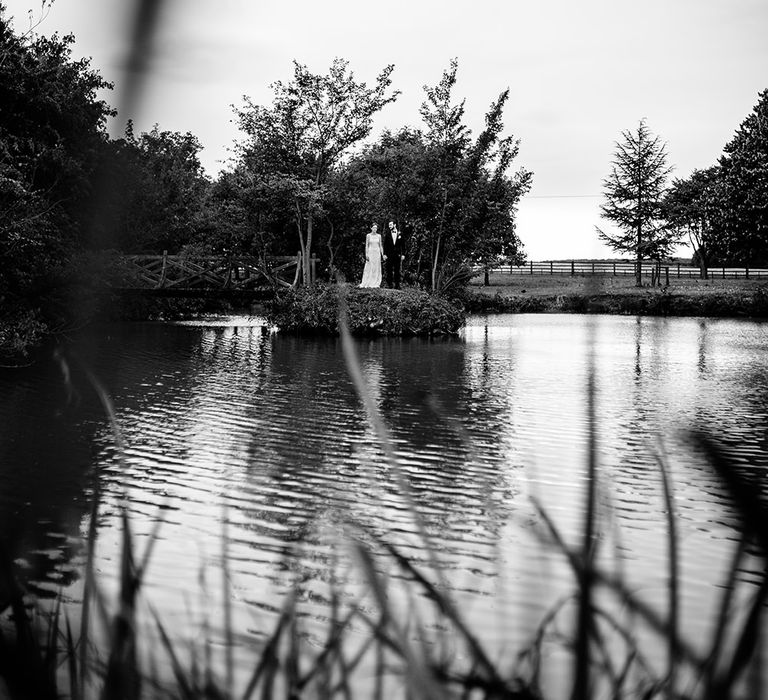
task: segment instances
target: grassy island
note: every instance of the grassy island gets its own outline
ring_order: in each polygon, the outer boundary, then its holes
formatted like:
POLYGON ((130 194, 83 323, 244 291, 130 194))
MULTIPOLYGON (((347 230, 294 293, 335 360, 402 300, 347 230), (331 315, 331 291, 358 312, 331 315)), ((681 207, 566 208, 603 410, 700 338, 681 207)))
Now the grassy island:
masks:
POLYGON ((291 290, 277 297, 267 315, 268 322, 284 332, 338 335, 339 304, 342 300, 346 304, 349 329, 352 334, 360 336, 382 335, 415 336, 452 335, 458 333, 465 320, 465 314, 462 309, 443 298, 415 289, 392 290, 384 288, 362 289, 346 285, 317 284, 313 286, 291 290))

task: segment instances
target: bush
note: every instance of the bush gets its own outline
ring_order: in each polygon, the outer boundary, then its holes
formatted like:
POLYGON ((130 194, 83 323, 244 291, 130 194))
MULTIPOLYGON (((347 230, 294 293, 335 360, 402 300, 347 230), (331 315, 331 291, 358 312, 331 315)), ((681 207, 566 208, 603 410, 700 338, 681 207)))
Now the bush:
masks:
POLYGON ((497 292, 494 296, 477 292, 468 292, 460 301, 467 312, 480 314, 497 313, 591 313, 654 316, 723 317, 738 318, 742 317, 768 318, 768 285, 761 285, 753 291, 726 291, 710 294, 675 293, 666 288, 634 294, 572 294, 529 297, 525 294, 503 295, 497 292))
POLYGON ((344 285, 318 284, 312 287, 292 290, 276 298, 267 314, 268 322, 284 332, 338 335, 339 301, 343 298, 346 302, 349 330, 354 335, 435 335, 456 334, 466 320, 464 312, 443 298, 418 290, 362 289, 350 288, 344 285))
POLYGON ((38 311, 30 308, 17 308, 10 312, 5 312, 0 320, 0 365, 7 366, 14 366, 18 364, 27 364, 29 360, 29 350, 39 344, 47 331, 47 327, 41 319, 38 311))

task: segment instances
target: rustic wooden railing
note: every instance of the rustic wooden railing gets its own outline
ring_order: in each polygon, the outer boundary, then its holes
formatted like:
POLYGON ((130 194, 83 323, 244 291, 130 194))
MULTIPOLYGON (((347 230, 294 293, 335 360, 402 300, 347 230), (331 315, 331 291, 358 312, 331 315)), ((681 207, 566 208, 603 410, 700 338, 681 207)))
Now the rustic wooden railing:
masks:
MULTIPOLYGON (((123 291, 152 292, 162 295, 193 296, 197 294, 211 296, 220 293, 267 294, 281 288, 295 287, 301 280, 302 266, 302 255, 259 258, 248 256, 217 256, 165 255, 123 255, 116 260, 120 270, 119 281, 114 284, 114 288, 123 291)), ((312 255, 310 268, 312 280, 314 279, 316 262, 312 255)))
MULTIPOLYGON (((518 275, 604 275, 624 276, 635 275, 637 263, 617 261, 589 261, 567 260, 565 261, 532 261, 523 265, 509 265, 491 268, 490 272, 518 275)), ((700 268, 675 262, 665 262, 657 263, 648 261, 641 264, 641 274, 650 276, 654 272, 668 278, 700 278, 700 268)), ((740 278, 744 279, 761 278, 768 278, 768 269, 762 268, 713 266, 708 268, 708 275, 712 278, 740 278)))

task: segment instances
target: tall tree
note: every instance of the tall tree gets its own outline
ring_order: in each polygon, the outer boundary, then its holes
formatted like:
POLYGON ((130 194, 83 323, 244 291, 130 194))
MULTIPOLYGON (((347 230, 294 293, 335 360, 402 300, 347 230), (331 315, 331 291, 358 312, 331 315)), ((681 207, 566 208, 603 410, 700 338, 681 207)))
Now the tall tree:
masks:
MULTIPOLYGON (((50 306, 45 300, 52 292, 52 282, 72 254, 82 245, 83 211, 91 190, 91 175, 101 148, 106 139, 105 123, 112 110, 104 101, 97 98, 98 91, 111 86, 89 67, 89 60, 73 60, 72 55, 73 36, 43 38, 30 31, 21 35, 15 33, 4 7, 0 3, 0 232, 0 308, 20 310, 20 323, 26 323, 29 317, 50 306)), ((10 331, 8 337, 18 337, 10 331)))
POLYGON ((431 253, 431 288, 436 291, 444 290, 463 278, 470 262, 485 261, 502 254, 517 258, 521 253, 522 245, 516 235, 514 224, 517 202, 530 188, 533 174, 521 168, 511 176, 508 171, 519 150, 519 140, 503 135, 503 110, 510 93, 506 89, 491 105, 486 115, 484 128, 474 141, 467 127, 463 123, 464 101, 455 102, 452 94, 456 83, 457 61, 453 59, 436 87, 425 86, 426 99, 421 108, 421 115, 426 125, 427 161, 435 173, 429 180, 433 188, 430 220, 420 222, 421 233, 431 253))
POLYGON ((719 160, 716 197, 717 203, 711 247, 711 254, 725 263, 744 265, 763 266, 768 265, 768 88, 759 94, 759 99, 752 112, 742 123, 731 141, 724 147, 724 153, 719 160))
POLYGON ((198 156, 202 146, 194 134, 160 130, 156 124, 151 131, 135 136, 130 121, 124 138, 111 141, 104 147, 100 167, 96 174, 100 181, 99 211, 94 214, 93 242, 100 247, 114 247, 127 252, 144 253, 170 251, 175 254, 185 245, 190 243, 205 225, 206 200, 210 186, 198 156))
POLYGON ((663 201, 667 178, 672 169, 667 164, 666 147, 659 137, 653 135, 642 119, 635 131, 622 131, 622 140, 616 143, 611 173, 603 182, 605 203, 601 205, 602 217, 615 224, 618 230, 614 232, 606 232, 597 227, 598 236, 615 250, 634 254, 636 258, 636 285, 642 286, 642 259, 660 260, 669 254, 674 244, 680 240, 681 233, 667 224, 663 217, 663 201))
POLYGON ((291 193, 295 215, 295 224, 304 263, 304 281, 310 281, 310 256, 312 252, 315 220, 322 214, 325 197, 325 184, 332 170, 349 150, 370 134, 374 116, 386 105, 396 99, 398 92, 389 92, 393 68, 390 64, 379 74, 373 87, 357 81, 345 60, 336 58, 326 75, 313 74, 306 66, 294 61, 294 77, 288 84, 278 81, 271 86, 274 93, 273 104, 268 107, 253 104, 249 97, 244 97, 245 107, 236 110, 239 126, 248 138, 239 148, 240 163, 264 184, 280 191, 291 193))
POLYGON ((706 279, 708 275, 708 268, 714 236, 713 224, 716 207, 716 191, 719 172, 717 166, 702 170, 695 170, 687 179, 675 179, 664 197, 665 219, 682 234, 687 235, 694 252, 694 258, 700 268, 701 279, 706 279))

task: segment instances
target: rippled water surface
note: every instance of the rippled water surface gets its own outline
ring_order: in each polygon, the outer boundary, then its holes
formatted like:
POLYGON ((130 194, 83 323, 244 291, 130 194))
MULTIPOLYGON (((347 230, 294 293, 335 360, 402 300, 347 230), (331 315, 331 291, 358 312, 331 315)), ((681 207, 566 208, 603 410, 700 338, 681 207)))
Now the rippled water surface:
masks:
MULTIPOLYGON (((32 583, 47 592, 62 588, 73 604, 80 598, 81 535, 87 530, 91 498, 98 484, 104 495, 99 517, 98 568, 107 593, 114 585, 120 543, 118 505, 127 502, 140 551, 158 526, 145 594, 178 636, 194 636, 204 618, 220 619, 223 542, 227 542, 228 580, 235 598, 235 622, 241 646, 263 638, 287 588, 300 589, 310 617, 324 615, 321 583, 334 575, 360 579, 334 544, 353 535, 385 534, 419 563, 429 561, 405 494, 355 393, 337 340, 284 337, 266 331, 255 319, 229 318, 202 323, 114 325, 74 340, 58 360, 0 375, 0 530, 32 583), (112 426, 90 376, 110 398, 117 428, 112 426)), ((666 518, 658 466, 659 455, 669 464, 681 532, 684 626, 694 640, 711 628, 713 602, 737 536, 724 492, 703 457, 686 442, 686 431, 697 425, 716 431, 749 470, 762 474, 768 464, 766 437, 768 386, 767 325, 745 321, 522 315, 471 318, 460 339, 378 339, 355 342, 369 394, 392 436, 397 461, 451 587, 478 634, 504 650, 524 645, 547 609, 573 586, 563 559, 542 540, 542 520, 531 499, 539 501, 570 544, 580 542, 588 430, 586 390, 591 336, 594 340, 598 460, 601 477, 601 540, 605 560, 622 569, 632 589, 663 611, 667 560, 666 518)))

